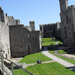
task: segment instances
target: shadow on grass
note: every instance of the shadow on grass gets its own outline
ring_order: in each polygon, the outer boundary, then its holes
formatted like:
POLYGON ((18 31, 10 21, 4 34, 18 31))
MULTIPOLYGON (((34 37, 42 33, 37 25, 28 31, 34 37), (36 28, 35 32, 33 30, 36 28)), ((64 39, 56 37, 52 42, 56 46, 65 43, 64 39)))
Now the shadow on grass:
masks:
POLYGON ((71 70, 75 72, 75 66, 70 66, 72 67, 66 67, 66 68, 71 70))

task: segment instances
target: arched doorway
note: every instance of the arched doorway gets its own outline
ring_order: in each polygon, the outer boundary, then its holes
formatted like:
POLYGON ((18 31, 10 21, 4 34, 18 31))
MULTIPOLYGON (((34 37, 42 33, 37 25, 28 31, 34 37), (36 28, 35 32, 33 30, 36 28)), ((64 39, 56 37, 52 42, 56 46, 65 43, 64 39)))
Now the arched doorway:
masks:
POLYGON ((27 53, 28 55, 31 54, 31 50, 29 44, 28 47, 27 53))

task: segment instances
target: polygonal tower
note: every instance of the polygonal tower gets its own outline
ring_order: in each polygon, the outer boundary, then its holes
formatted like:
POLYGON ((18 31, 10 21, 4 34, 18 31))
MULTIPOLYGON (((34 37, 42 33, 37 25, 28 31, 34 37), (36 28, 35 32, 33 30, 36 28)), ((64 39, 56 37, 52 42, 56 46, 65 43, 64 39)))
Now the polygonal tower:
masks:
POLYGON ((60 8, 61 12, 67 9, 68 7, 68 0, 59 0, 60 4, 60 8))

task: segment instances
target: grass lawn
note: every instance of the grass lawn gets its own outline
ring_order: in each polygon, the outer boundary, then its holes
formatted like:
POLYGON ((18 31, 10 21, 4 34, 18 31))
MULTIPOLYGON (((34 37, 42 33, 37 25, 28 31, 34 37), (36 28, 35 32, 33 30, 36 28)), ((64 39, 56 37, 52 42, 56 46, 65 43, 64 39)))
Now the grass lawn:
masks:
POLYGON ((52 41, 52 38, 42 38, 42 43, 43 41, 42 46, 44 46, 55 45, 56 45, 55 41, 52 41))
POLYGON ((21 63, 25 63, 23 62, 27 63, 25 64, 36 63, 38 59, 42 61, 48 61, 53 60, 49 58, 44 55, 40 52, 38 53, 37 53, 25 56, 21 61, 18 62, 21 63))
POLYGON ((42 45, 43 46, 55 45, 56 45, 55 41, 51 41, 49 42, 43 42, 42 45))
POLYGON ((21 69, 16 69, 18 70, 14 70, 14 75, 31 75, 27 73, 21 69))
MULTIPOLYGON (((74 72, 69 69, 67 69, 62 65, 56 62, 52 62, 52 63, 38 64, 38 65, 29 66, 25 69, 27 70, 35 75, 75 75, 75 72, 74 72)), ((20 70, 14 70, 14 75, 30 75, 28 74, 27 74, 23 71, 19 69, 20 70)))
POLYGON ((60 50, 57 52, 61 53, 59 54, 66 53, 64 50, 60 50))
POLYGON ((63 42, 57 41, 59 44, 63 44, 63 42))
POLYGON ((55 51, 50 51, 48 52, 60 58, 69 62, 73 64, 75 64, 75 60, 66 58, 65 57, 53 54, 54 52, 55 51))
POLYGON ((43 41, 47 42, 52 41, 52 38, 42 38, 42 42, 43 41))

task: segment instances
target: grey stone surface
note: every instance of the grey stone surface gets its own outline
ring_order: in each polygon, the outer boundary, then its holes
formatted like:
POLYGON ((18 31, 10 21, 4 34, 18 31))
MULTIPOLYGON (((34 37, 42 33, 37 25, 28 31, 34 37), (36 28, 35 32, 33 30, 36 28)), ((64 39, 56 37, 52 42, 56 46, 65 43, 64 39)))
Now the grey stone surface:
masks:
POLYGON ((22 68, 27 68, 27 65, 24 63, 17 63, 18 66, 22 66, 22 68))
MULTIPOLYGON (((4 65, 3 64, 4 75, 12 75, 12 72, 4 65)), ((0 70, 2 71, 1 61, 0 64, 0 70)))
POLYGON ((0 23, 0 34, 1 38, 0 39, 1 39, 1 43, 3 47, 4 55, 4 57, 9 58, 10 58, 11 55, 10 50, 10 46, 9 33, 9 28, 5 23, 1 22, 0 23))
POLYGON ((15 20, 16 19, 12 16, 8 16, 6 12, 6 15, 4 15, 4 12, 0 6, 0 32, 1 36, 0 34, 1 38, 1 40, 3 47, 4 52, 5 50, 4 57, 9 58, 12 56, 15 57, 24 57, 26 55, 38 52, 40 51, 42 47, 41 46, 41 38, 40 31, 35 31, 35 22, 33 21, 28 22, 30 23, 30 27, 29 25, 28 27, 21 24, 20 25, 20 20, 19 19, 15 20))
POLYGON ((27 29, 22 25, 14 25, 16 26, 13 25, 8 27, 11 29, 9 30, 10 34, 10 42, 11 40, 10 44, 11 48, 10 47, 11 51, 11 55, 14 57, 22 57, 26 55, 38 52, 40 52, 40 41, 41 41, 39 37, 40 37, 40 32, 38 31, 30 31, 27 29), (14 37, 13 38, 13 36, 14 36, 14 37))
POLYGON ((60 4, 60 8, 61 10, 60 14, 61 22, 60 32, 61 34, 61 38, 63 41, 64 45, 70 47, 74 47, 75 45, 75 10, 74 5, 68 6, 68 0, 59 0, 60 4))
POLYGON ((48 24, 43 24, 41 25, 40 23, 40 28, 41 36, 42 38, 55 37, 60 38, 60 22, 56 22, 58 23, 48 24))

